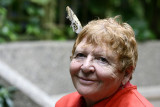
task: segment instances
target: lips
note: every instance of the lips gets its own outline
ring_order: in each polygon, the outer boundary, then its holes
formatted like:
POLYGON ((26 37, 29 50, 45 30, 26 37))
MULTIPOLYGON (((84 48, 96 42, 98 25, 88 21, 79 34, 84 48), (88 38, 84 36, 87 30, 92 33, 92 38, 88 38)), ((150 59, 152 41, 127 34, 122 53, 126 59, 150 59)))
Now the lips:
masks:
POLYGON ((94 79, 93 79, 82 77, 77 76, 78 79, 80 83, 86 85, 90 85, 96 82, 98 82, 94 79))

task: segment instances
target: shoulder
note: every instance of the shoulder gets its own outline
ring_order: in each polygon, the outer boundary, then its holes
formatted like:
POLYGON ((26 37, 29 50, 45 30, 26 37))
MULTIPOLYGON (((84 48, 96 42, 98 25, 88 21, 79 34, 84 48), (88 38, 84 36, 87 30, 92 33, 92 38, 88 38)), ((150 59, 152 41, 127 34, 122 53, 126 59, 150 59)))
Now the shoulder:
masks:
POLYGON ((135 89, 130 92, 132 100, 136 102, 140 102, 138 103, 142 105, 142 107, 153 107, 153 105, 143 96, 136 90, 138 89, 135 89))
POLYGON ((132 87, 128 87, 121 90, 115 94, 110 102, 110 104, 116 105, 120 105, 117 107, 124 107, 125 104, 125 107, 153 107, 153 105, 144 97, 137 91, 137 87, 135 86, 130 86, 132 87))
POLYGON ((75 93, 71 93, 65 96, 64 96, 59 100, 57 102, 55 106, 56 107, 74 107, 76 103, 77 105, 81 97, 81 95, 77 92, 73 92, 75 93))

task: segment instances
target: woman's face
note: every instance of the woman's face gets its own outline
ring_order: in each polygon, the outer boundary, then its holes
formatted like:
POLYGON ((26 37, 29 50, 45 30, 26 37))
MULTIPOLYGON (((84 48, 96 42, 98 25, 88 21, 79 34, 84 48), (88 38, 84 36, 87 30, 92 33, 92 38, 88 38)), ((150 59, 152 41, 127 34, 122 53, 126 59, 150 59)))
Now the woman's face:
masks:
POLYGON ((124 73, 122 73, 118 72, 118 62, 117 57, 119 57, 108 48, 104 48, 100 46, 87 45, 85 39, 83 39, 77 46, 70 65, 70 71, 73 83, 78 92, 87 100, 98 101, 108 97, 115 93, 120 86, 124 77, 124 73))

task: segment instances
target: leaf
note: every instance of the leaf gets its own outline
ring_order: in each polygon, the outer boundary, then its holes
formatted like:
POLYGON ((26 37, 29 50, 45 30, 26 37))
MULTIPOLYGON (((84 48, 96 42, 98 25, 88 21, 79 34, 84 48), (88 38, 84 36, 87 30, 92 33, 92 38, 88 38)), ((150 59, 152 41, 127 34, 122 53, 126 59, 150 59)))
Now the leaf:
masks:
POLYGON ((0 107, 13 107, 14 104, 13 103, 11 99, 11 90, 13 89, 6 88, 2 86, 0 89, 0 107))
POLYGON ((51 0, 31 0, 31 2, 41 5, 45 5, 49 3, 51 0))
POLYGON ((11 99, 7 96, 5 98, 6 103, 8 106, 9 107, 13 107, 13 103, 11 99))

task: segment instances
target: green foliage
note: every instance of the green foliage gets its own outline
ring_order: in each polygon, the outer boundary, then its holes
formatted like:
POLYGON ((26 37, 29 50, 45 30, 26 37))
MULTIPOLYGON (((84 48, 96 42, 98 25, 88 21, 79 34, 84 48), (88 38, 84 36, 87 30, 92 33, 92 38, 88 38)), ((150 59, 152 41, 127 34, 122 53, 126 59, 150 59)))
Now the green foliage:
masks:
POLYGON ((156 12, 160 11, 160 1, 144 0, 103 0, 100 2, 96 0, 81 1, 76 1, 72 0, 68 1, 50 0, 0 0, 0 43, 5 42, 11 41, 32 40, 67 40, 76 38, 75 34, 69 26, 70 22, 66 19, 65 8, 67 5, 71 6, 83 24, 87 24, 91 20, 99 18, 104 18, 119 15, 123 17, 124 21, 129 23, 133 28, 136 34, 137 40, 142 41, 156 39, 160 39, 160 29, 159 31, 160 23, 160 19, 159 21, 160 15, 156 12), (82 9, 81 6, 85 6, 82 9))
POLYGON ((11 97, 12 97, 13 92, 15 92, 15 88, 11 87, 10 88, 6 88, 1 85, 0 86, 0 107, 14 107, 14 105, 11 97))
POLYGON ((9 5, 14 1, 12 0, 0 0, 0 5, 4 6, 9 5))
POLYGON ((156 39, 156 37, 154 33, 150 30, 148 24, 145 20, 142 20, 134 18, 128 21, 130 22, 128 22, 133 28, 135 32, 136 38, 139 42, 140 41, 152 40, 156 39))
MULTIPOLYGON (((95 14, 98 16, 102 16, 99 18, 104 18, 113 16, 120 15, 123 17, 124 21, 127 21, 133 28, 135 32, 136 38, 139 41, 143 41, 157 39, 158 35, 157 33, 157 36, 151 27, 151 23, 147 17, 146 18, 145 13, 146 11, 148 15, 149 13, 146 9, 145 11, 147 5, 151 5, 152 0, 144 0, 144 3, 138 0, 127 0, 129 1, 121 0, 111 0, 102 2, 98 2, 98 4, 96 0, 93 0, 92 4, 91 2, 90 5, 90 10, 95 14)), ((150 9, 151 8, 147 9, 150 10, 150 9)), ((157 23, 155 23, 155 24, 159 24, 157 23)), ((160 21, 159 23, 160 24, 160 21)))
POLYGON ((31 0, 31 2, 41 5, 45 5, 49 3, 51 1, 49 0, 31 0))
POLYGON ((6 16, 7 12, 8 11, 4 8, 0 8, 0 23, 1 21, 0 26, 0 36, 1 34, 0 38, 0 42, 10 41, 14 41, 17 40, 17 36, 18 36, 16 32, 17 30, 18 32, 19 26, 15 24, 12 23, 14 22, 9 21, 6 16))

